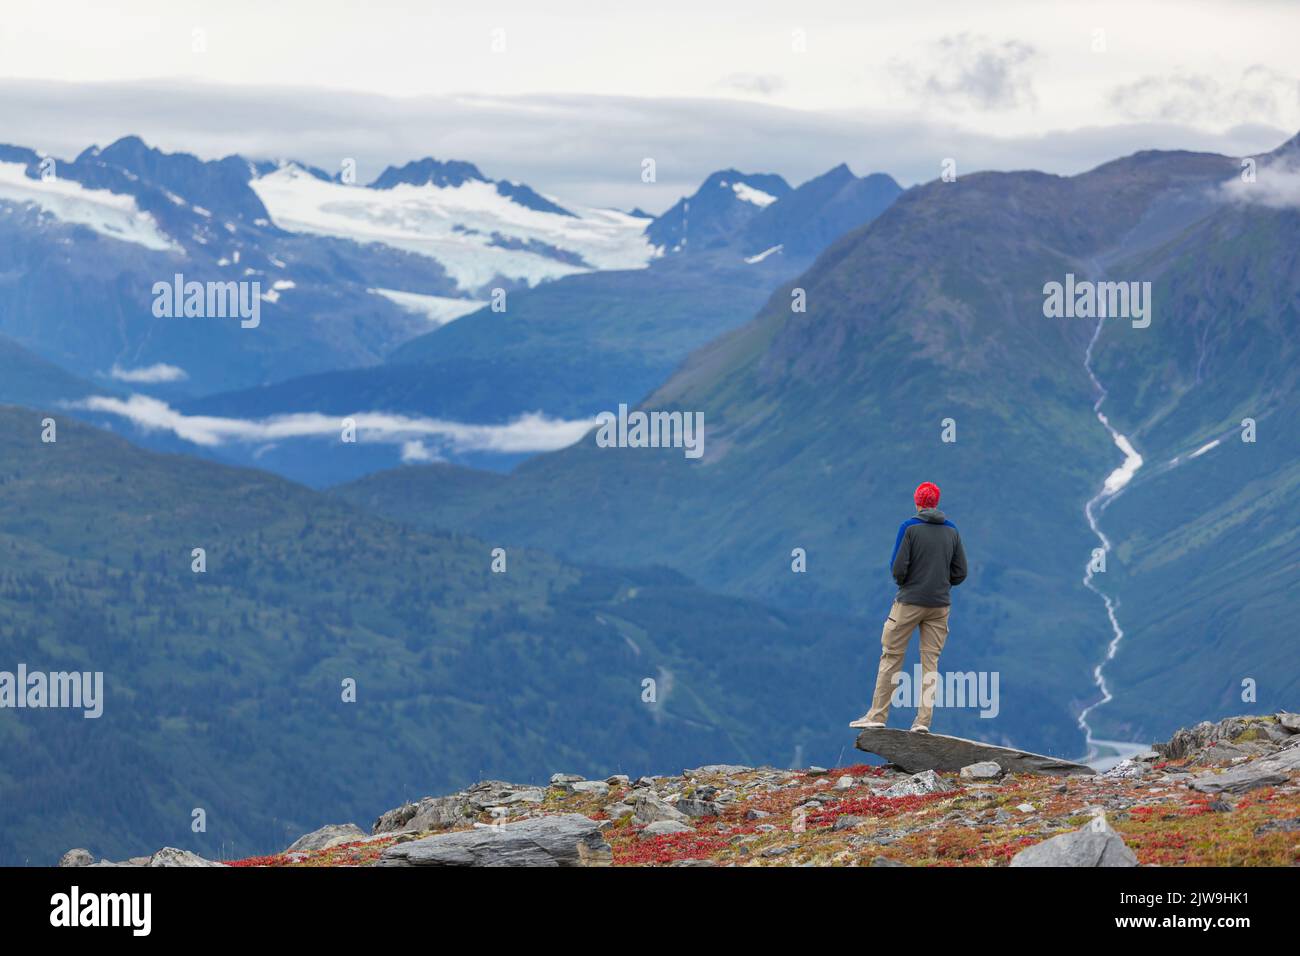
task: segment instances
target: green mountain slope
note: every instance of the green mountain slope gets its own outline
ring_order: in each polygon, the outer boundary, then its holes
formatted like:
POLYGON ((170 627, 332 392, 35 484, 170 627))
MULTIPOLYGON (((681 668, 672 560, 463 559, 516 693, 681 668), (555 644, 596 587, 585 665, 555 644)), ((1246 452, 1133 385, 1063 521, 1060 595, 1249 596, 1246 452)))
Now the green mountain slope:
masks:
POLYGON ((1103 409, 1146 459, 1129 488, 1102 513, 1101 527, 1114 541, 1116 551, 1101 585, 1119 601, 1118 617, 1126 635, 1105 674, 1114 700, 1096 710, 1094 721, 1105 737, 1139 737, 1157 723, 1186 721, 1209 705, 1219 713, 1242 707, 1248 685, 1262 706, 1300 693, 1300 676, 1286 619, 1300 603, 1300 534, 1289 512, 1300 490, 1300 465, 1294 437, 1300 424, 1300 366, 1295 331, 1300 325, 1300 211, 1233 204, 1157 251, 1142 254, 1122 267, 1153 276, 1155 301, 1166 304, 1144 336, 1128 338, 1108 328, 1096 347, 1096 372, 1110 392, 1103 409), (1256 421, 1255 442, 1242 441, 1245 418, 1256 421))
MULTIPOLYGON (((1095 280, 1152 281, 1157 305, 1152 329, 1107 319, 1093 365, 1110 395, 1104 408, 1122 430, 1146 422, 1167 448, 1190 453, 1193 440, 1270 394, 1294 402, 1294 381, 1276 373, 1291 360, 1276 338, 1294 311, 1294 209, 1270 213, 1225 202, 1219 190, 1239 172, 1236 160, 1206 153, 1141 153, 1069 179, 1036 173, 978 174, 910 190, 873 223, 839 240, 750 323, 700 350, 642 406, 704 412, 707 441, 703 459, 691 462, 678 451, 595 447, 594 440, 523 464, 503 483, 446 499, 434 472, 422 493, 410 477, 373 476, 338 492, 403 520, 493 534, 506 531, 570 558, 614 564, 662 563, 682 570, 704 585, 793 607, 809 606, 879 615, 892 593, 884 565, 899 521, 911 512, 910 491, 921 479, 934 480, 965 540, 973 571, 958 596, 946 655, 961 647, 1002 676, 1004 701, 1035 691, 1047 704, 1035 718, 1051 728, 1072 727, 1080 709, 1097 698, 1090 674, 1113 636, 1099 597, 1082 585, 1084 566, 1096 545, 1083 508, 1124 458, 1091 408, 1099 395, 1083 363, 1097 320, 1045 317, 1043 286, 1071 274, 1095 280), (1181 406, 1162 399, 1169 368, 1196 354, 1206 331, 1185 318, 1197 307, 1217 314, 1213 332, 1233 345, 1200 366, 1205 379, 1181 406), (790 551, 808 549, 808 574, 789 573, 790 551), (1291 304, 1263 322, 1251 303, 1291 304), (807 293, 807 312, 790 310, 794 289, 807 293), (956 442, 940 440, 946 419, 955 422, 956 442), (1248 275, 1231 267, 1253 256, 1248 275)), ((1149 733, 1167 733, 1188 717, 1171 713, 1180 687, 1153 674, 1147 660, 1142 698, 1149 733)), ((1183 542, 1199 562, 1184 566, 1200 589, 1213 573, 1216 547, 1205 536, 1183 542)), ((1201 670, 1221 673, 1231 658, 1210 636, 1196 635, 1201 670)), ((1207 515, 1220 505, 1188 486, 1172 506, 1184 517, 1207 515)), ((1117 540, 1126 533, 1114 519, 1136 490, 1104 513, 1103 525, 1117 540)), ((1145 598, 1137 579, 1122 599, 1126 611, 1145 598)), ((1278 659, 1283 644, 1273 638, 1254 660, 1278 659)), ((1262 579, 1242 584, 1253 600, 1268 587, 1262 579)), ((998 727, 1020 732, 1014 705, 998 727)), ((1278 472, 1255 474, 1273 488, 1278 472)))
POLYGON ((40 442, 41 411, 4 406, 0 418, 0 671, 103 671, 106 688, 102 717, 55 709, 0 709, 0 862, 50 864, 69 846, 91 839, 95 853, 121 858, 143 846, 176 845, 226 858, 281 849, 288 836, 330 821, 365 818, 374 808, 492 776, 540 780, 560 766, 582 773, 667 772, 710 761, 787 763, 797 752, 829 764, 851 740, 844 723, 859 713, 873 661, 862 624, 822 615, 790 615, 745 600, 707 594, 668 570, 615 572, 566 564, 505 538, 494 541, 411 530, 269 475, 144 450, 60 416, 57 443, 40 442), (491 548, 507 547, 507 572, 490 572, 491 548), (207 572, 192 572, 192 548, 206 548, 207 572), (194 808, 207 811, 206 833, 189 831, 194 808), (356 703, 342 702, 341 681, 356 680, 356 703), (643 700, 647 677, 657 681, 655 701, 643 700))
POLYGON ((0 336, 0 403, 19 403, 44 404, 77 399, 93 394, 111 394, 114 390, 92 385, 57 366, 41 358, 7 337, 0 336))

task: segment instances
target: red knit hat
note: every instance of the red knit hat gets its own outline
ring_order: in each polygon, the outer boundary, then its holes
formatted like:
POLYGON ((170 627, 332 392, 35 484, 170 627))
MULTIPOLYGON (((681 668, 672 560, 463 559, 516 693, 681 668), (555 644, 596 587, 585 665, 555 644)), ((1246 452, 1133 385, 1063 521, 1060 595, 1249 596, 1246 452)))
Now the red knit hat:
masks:
POLYGON ((940 499, 940 490, 938 486, 930 482, 923 482, 916 489, 914 495, 914 502, 918 508, 933 508, 937 506, 940 499))

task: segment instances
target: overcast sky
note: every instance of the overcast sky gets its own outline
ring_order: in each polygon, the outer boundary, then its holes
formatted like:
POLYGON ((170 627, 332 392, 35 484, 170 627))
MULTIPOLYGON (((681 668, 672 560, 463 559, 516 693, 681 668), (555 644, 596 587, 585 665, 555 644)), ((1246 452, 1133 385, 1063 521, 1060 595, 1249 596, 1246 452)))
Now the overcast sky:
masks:
POLYGON ((1271 148, 1300 130, 1300 84, 1294 47, 1300 32, 1300 3, 1278 0, 970 3, 772 0, 454 2, 250 0, 127 0, 115 3, 47 1, 8 5, 0 29, 0 139, 65 157, 133 132, 166 149, 185 149, 209 158, 237 152, 256 157, 296 157, 332 170, 353 157, 365 182, 387 165, 427 155, 475 161, 489 176, 517 179, 572 202, 661 210, 718 167, 781 173, 795 184, 842 161, 858 172, 887 171, 906 185, 936 177, 942 158, 955 157, 959 170, 1032 168, 1070 174, 1141 148, 1195 148, 1244 156, 1271 148), (641 182, 641 160, 656 159, 658 183, 641 182))

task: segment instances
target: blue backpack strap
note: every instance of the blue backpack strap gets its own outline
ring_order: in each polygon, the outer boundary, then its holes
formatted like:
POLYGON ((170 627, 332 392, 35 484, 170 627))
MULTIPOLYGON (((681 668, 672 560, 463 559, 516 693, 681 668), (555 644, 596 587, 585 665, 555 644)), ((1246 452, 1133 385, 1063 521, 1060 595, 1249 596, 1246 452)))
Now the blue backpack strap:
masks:
POLYGON ((888 564, 888 568, 892 575, 892 568, 907 528, 913 525, 922 523, 921 519, 914 517, 905 521, 900 525, 893 550, 888 564))

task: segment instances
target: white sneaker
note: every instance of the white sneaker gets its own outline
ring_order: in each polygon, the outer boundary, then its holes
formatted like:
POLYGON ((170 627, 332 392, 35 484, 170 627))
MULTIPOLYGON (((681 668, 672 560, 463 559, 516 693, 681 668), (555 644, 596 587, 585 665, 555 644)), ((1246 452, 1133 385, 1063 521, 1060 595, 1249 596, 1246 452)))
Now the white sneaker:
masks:
POLYGON ((853 728, 872 729, 884 728, 887 725, 883 722, 869 720, 867 715, 864 716, 850 723, 849 726, 853 728))
POLYGON ((917 724, 910 728, 911 732, 929 734, 930 731, 928 726, 917 724))

